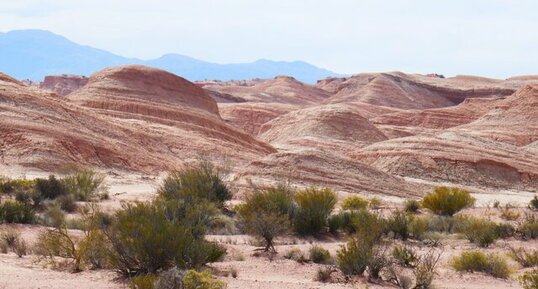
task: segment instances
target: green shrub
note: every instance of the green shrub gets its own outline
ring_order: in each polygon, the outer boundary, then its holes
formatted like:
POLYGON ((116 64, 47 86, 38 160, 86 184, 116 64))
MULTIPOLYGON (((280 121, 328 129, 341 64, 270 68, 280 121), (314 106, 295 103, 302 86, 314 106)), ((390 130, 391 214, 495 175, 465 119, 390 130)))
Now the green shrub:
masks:
POLYGON ((414 217, 409 224, 409 232, 413 239, 421 240, 424 238, 425 234, 428 230, 428 222, 426 218, 424 217, 414 217))
POLYGON ((534 215, 527 215, 522 223, 520 223, 517 229, 517 233, 521 236, 522 239, 534 239, 538 238, 538 218, 534 215))
POLYGON ((397 210, 393 212, 391 216, 387 221, 387 230, 392 234, 394 238, 399 238, 405 241, 409 238, 410 234, 409 226, 412 221, 413 217, 405 212, 397 210))
POLYGON ((217 204, 222 207, 224 202, 232 198, 232 192, 223 180, 222 173, 211 163, 203 161, 193 168, 181 171, 173 171, 166 177, 158 191, 159 197, 165 200, 181 200, 188 203, 196 203, 198 199, 204 199, 217 204))
POLYGON ((145 275, 141 275, 132 277, 130 281, 129 288, 132 289, 155 289, 154 284, 157 279, 156 275, 152 274, 147 274, 145 275))
POLYGON ((330 266, 323 266, 317 269, 316 275, 314 279, 316 281, 324 283, 330 282, 332 278, 332 274, 335 270, 330 266))
POLYGON ((181 202, 158 202, 147 204, 125 205, 123 209, 115 213, 112 223, 104 230, 111 247, 110 261, 112 268, 123 274, 128 276, 158 272, 176 266, 180 268, 194 268, 199 267, 210 261, 215 253, 213 245, 204 239, 206 221, 212 218, 210 210, 200 204, 196 206, 186 206, 181 202))
POLYGON ((509 238, 514 236, 516 232, 516 227, 515 229, 513 225, 506 223, 499 223, 501 224, 497 224, 495 228, 495 233, 498 238, 503 239, 509 238))
POLYGON ((404 204, 404 210, 409 213, 418 213, 421 207, 420 202, 416 200, 410 199, 411 200, 406 200, 406 202, 404 204))
POLYGON ((288 250, 287 250, 283 256, 286 259, 292 260, 297 262, 300 263, 306 263, 308 260, 300 248, 295 247, 288 250))
POLYGON ((537 209, 538 211, 538 196, 534 196, 534 197, 529 203, 529 208, 536 211, 537 209))
POLYGON ((322 231, 327 225, 328 219, 337 201, 337 196, 335 192, 328 188, 321 189, 315 188, 308 188, 295 194, 295 200, 297 204, 297 211, 294 220, 294 228, 296 232, 302 235, 316 235, 322 232, 322 231))
POLYGON ((161 273, 157 279, 154 284, 154 289, 183 289, 183 279, 185 274, 185 270, 181 270, 176 267, 174 267, 161 273))
POLYGON ((354 195, 352 196, 347 197, 342 201, 341 208, 344 210, 355 210, 366 209, 369 203, 367 200, 359 196, 354 195))
POLYGON ((34 191, 35 187, 35 180, 19 179, 13 179, 13 180, 8 178, 0 177, 0 194, 14 195, 21 194, 26 193, 24 194, 29 194, 34 191))
POLYGON ((374 247, 373 252, 371 258, 368 262, 367 268, 368 276, 368 280, 377 280, 381 279, 380 273, 384 269, 390 264, 390 260, 386 255, 386 248, 374 247))
POLYGON ((522 266, 526 268, 531 267, 538 266, 538 250, 526 250, 525 248, 521 248, 515 249, 517 248, 510 247, 510 256, 517 262, 522 266))
MULTIPOLYGON (((355 233, 356 230, 353 224, 353 220, 358 213, 357 211, 349 212, 351 211, 342 211, 337 214, 331 215, 328 219, 328 225, 330 233, 337 234, 341 230, 349 234, 355 233)), ((368 212, 365 210, 361 210, 358 212, 368 212)))
POLYGON ((23 203, 16 201, 6 201, 2 204, 0 204, 0 223, 14 223, 29 224, 35 222, 35 213, 32 207, 23 203))
POLYGON ((362 275, 372 261, 377 252, 377 248, 375 246, 377 241, 373 236, 369 235, 356 234, 343 246, 337 251, 337 265, 344 274, 351 275, 362 275))
POLYGON ((441 256, 441 252, 437 252, 433 249, 420 256, 416 266, 413 271, 413 273, 415 276, 415 289, 427 289, 432 288, 432 283, 434 278, 437 273, 437 265, 439 261, 441 256))
POLYGON ((458 271, 477 272, 482 272, 493 276, 499 278, 505 279, 509 277, 510 273, 510 269, 506 260, 500 256, 493 253, 487 255, 480 251, 465 251, 467 252, 462 252, 459 256, 455 256, 452 260, 451 264, 454 269, 458 271))
POLYGON ((185 274, 183 281, 183 289, 223 289, 227 287, 225 283, 214 278, 210 273, 206 272, 199 272, 192 270, 188 270, 185 274))
POLYGON ((48 179, 42 179, 40 178, 35 180, 36 184, 36 190, 39 194, 41 196, 45 199, 49 199, 51 200, 55 199, 60 196, 66 195, 69 193, 68 189, 66 185, 62 180, 58 179, 53 175, 50 175, 48 179))
POLYGON ((247 233, 263 239, 265 243, 265 250, 268 251, 270 250, 275 251, 273 242, 276 237, 286 234, 291 229, 290 215, 294 210, 292 195, 291 191, 285 187, 274 187, 261 192, 251 194, 247 196, 244 204, 238 206, 237 209, 239 223, 243 230, 247 233))
POLYGON ((415 250, 414 251, 411 247, 403 246, 395 246, 392 252, 392 256, 396 262, 398 264, 405 267, 414 268, 419 260, 419 257, 415 250))
POLYGON ((72 237, 68 233, 66 227, 59 227, 52 229, 48 229, 40 234, 35 245, 35 250, 37 254, 49 260, 54 263, 55 259, 54 257, 60 257, 69 260, 74 272, 78 272, 82 271, 84 265, 83 262, 83 253, 72 237))
POLYGON ((76 198, 72 195, 63 195, 58 197, 55 201, 61 209, 69 213, 72 213, 76 211, 77 207, 76 198))
POLYGON ((469 217, 462 225, 458 230, 472 243, 474 243, 482 247, 489 247, 489 245, 493 244, 498 237, 497 234, 497 227, 496 223, 486 219, 477 218, 473 217, 469 217))
POLYGON ((372 209, 376 210, 381 208, 384 202, 383 201, 383 200, 377 197, 373 197, 369 199, 369 208, 372 209))
POLYGON ((105 192, 106 188, 105 183, 105 175, 97 172, 92 169, 77 169, 76 171, 63 179, 63 181, 69 193, 74 196, 75 200, 84 201, 88 201, 95 198, 99 192, 105 192))
POLYGON ((333 260, 331 255, 329 251, 320 246, 314 245, 309 250, 309 259, 313 262, 319 264, 331 264, 333 260))
POLYGON ((65 214, 63 210, 57 205, 51 205, 53 206, 48 206, 41 216, 40 219, 40 223, 43 225, 51 227, 60 227, 66 224, 65 215, 65 214))
POLYGON ((387 230, 387 222, 377 213, 373 213, 366 210, 361 210, 354 212, 351 216, 351 221, 353 228, 354 232, 358 235, 364 236, 368 236, 375 242, 379 241, 383 235, 387 230))
POLYGON ((538 289, 538 269, 534 269, 534 270, 526 272, 521 276, 519 277, 519 281, 521 285, 524 289, 538 289))
POLYGON ((471 196, 469 192, 458 188, 440 187, 436 187, 433 192, 424 197, 422 201, 422 206, 427 209, 438 215, 448 216, 452 216, 463 209, 470 207, 474 205, 475 199, 471 196))
POLYGON ((106 269, 111 268, 109 260, 109 255, 111 251, 111 246, 103 232, 99 230, 93 229, 86 232, 84 238, 80 241, 79 246, 82 256, 82 260, 87 264, 91 265, 91 269, 106 269))

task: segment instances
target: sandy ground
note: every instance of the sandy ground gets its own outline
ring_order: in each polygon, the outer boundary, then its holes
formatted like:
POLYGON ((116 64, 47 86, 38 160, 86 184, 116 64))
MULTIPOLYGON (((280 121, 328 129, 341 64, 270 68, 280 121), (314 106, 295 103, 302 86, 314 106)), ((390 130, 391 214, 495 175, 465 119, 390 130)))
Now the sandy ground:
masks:
MULTIPOLYGON (((321 241, 313 239, 303 239, 291 238, 279 241, 277 248, 279 254, 271 261, 266 257, 255 257, 256 247, 252 245, 251 237, 242 235, 231 236, 209 236, 207 237, 226 246, 229 252, 225 260, 211 265, 219 274, 221 279, 227 282, 230 289, 279 289, 370 288, 397 288, 390 284, 372 284, 362 280, 345 283, 321 283, 314 280, 317 271, 322 265, 309 263, 303 264, 283 258, 282 255, 291 248, 296 247, 306 253, 313 244, 321 245, 334 254, 345 241, 333 239, 321 241), (234 278, 223 273, 233 268, 238 272, 238 276, 234 278)), ((39 261, 32 255, 19 258, 12 254, 0 254, 0 289, 21 288, 69 288, 86 289, 109 288, 129 288, 114 272, 103 270, 74 273, 53 269, 39 261)), ((480 273, 459 273, 450 268, 449 261, 456 253, 475 248, 468 241, 452 237, 443 241, 443 253, 437 276, 434 283, 436 288, 441 289, 465 288, 472 289, 490 288, 494 289, 509 288, 520 288, 516 278, 521 272, 516 263, 512 262, 514 273, 510 279, 504 280, 490 277, 480 273)), ((100 203, 104 210, 113 211, 120 207, 122 202, 151 200, 155 195, 155 191, 162 176, 125 175, 108 177, 110 199, 100 203)), ((478 201, 478 208, 467 210, 465 213, 498 219, 499 211, 490 207, 496 199, 502 203, 525 204, 533 197, 533 194, 509 192, 495 192, 490 194, 478 193, 474 194, 478 201)), ((538 241, 523 242, 515 240, 499 241, 486 251, 506 252, 508 245, 512 246, 538 249, 538 241)), ((28 225, 11 225, 10 228, 18 230, 28 243, 32 244, 43 227, 28 225)), ((14 177, 45 177, 47 174, 27 172, 23 175, 18 170, 11 170, 9 176, 14 177)), ((385 198, 378 196, 385 202, 385 206, 399 206, 402 200, 393 197, 385 198)), ((0 225, 0 231, 9 226, 0 225)), ((347 193, 340 193, 342 198, 347 193)))

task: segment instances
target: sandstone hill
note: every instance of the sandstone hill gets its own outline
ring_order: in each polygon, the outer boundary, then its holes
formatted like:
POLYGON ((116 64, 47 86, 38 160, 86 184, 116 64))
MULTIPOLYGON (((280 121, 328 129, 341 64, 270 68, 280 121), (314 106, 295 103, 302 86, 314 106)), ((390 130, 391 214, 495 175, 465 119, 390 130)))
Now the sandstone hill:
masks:
POLYGON ((57 170, 63 165, 73 162, 110 169, 140 171, 154 173, 180 166, 186 161, 194 159, 201 153, 219 152, 220 156, 240 163, 275 151, 272 147, 227 124, 220 118, 217 105, 201 88, 179 77, 163 71, 139 66, 123 66, 104 70, 91 76, 87 85, 65 98, 49 92, 26 86, 6 76, 0 77, 0 132, 2 136, 0 148, 2 164, 27 166, 52 171, 57 170))
POLYGON ((218 162, 233 163, 232 173, 240 179, 264 183, 288 181, 298 185, 328 185, 347 192, 360 192, 401 196, 421 195, 437 184, 453 184, 480 190, 538 191, 538 76, 522 76, 501 80, 472 76, 459 76, 447 78, 437 74, 421 75, 396 72, 360 74, 344 78, 330 78, 318 81, 316 85, 304 84, 290 77, 233 81, 208 81, 193 83, 171 73, 143 66, 121 66, 105 69, 86 79, 74 76, 49 77, 38 87, 24 84, 6 75, 0 75, 0 161, 2 166, 20 166, 52 171, 71 162, 117 171, 133 171, 155 174, 180 166, 204 153, 218 162))

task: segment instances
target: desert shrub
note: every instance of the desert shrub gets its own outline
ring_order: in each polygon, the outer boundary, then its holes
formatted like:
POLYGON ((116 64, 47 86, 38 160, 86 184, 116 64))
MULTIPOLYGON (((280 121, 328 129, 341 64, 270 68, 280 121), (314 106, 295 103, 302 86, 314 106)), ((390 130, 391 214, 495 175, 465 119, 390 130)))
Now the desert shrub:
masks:
POLYGON ((370 198, 368 202, 369 202, 369 208, 376 210, 381 208, 383 205, 383 200, 377 197, 373 197, 371 198, 370 198))
POLYGON ((85 236, 80 242, 79 247, 82 253, 82 258, 85 263, 91 265, 91 269, 102 269, 111 267, 109 261, 109 256, 111 249, 110 245, 103 232, 99 230, 91 230, 86 232, 85 236))
POLYGON ((56 204, 63 210, 69 213, 75 212, 77 208, 77 204, 74 195, 63 195, 58 197, 55 201, 56 204))
POLYGON ((394 211, 386 223, 388 232, 392 233, 394 238, 399 238, 405 241, 409 238, 410 234, 409 226, 412 221, 413 217, 406 212, 397 210, 398 211, 394 211))
POLYGON ((302 235, 316 235, 321 233, 322 229, 326 227, 328 219, 337 201, 337 196, 335 192, 328 188, 321 189, 315 188, 308 188, 295 194, 295 200, 297 204, 297 211, 294 220, 294 228, 296 232, 302 235))
POLYGON ((466 251, 457 256, 453 257, 451 265, 457 271, 478 272, 482 272, 493 276, 499 278, 505 279, 509 277, 510 273, 510 269, 506 260, 502 257, 493 253, 487 255, 480 251, 466 251))
POLYGON ((157 279, 156 275, 152 274, 147 274, 145 275, 141 275, 132 277, 130 281, 129 288, 132 289, 155 289, 154 284, 157 279))
POLYGON ((63 179, 65 185, 67 190, 76 200, 83 201, 88 201, 96 197, 98 193, 105 192, 106 188, 105 181, 105 175, 97 172, 95 170, 86 168, 87 169, 78 169, 74 172, 63 179))
POLYGON ((529 208, 533 210, 538 210, 538 196, 534 196, 534 197, 529 203, 529 208))
POLYGON ((205 229, 204 228, 206 220, 212 219, 206 207, 187 205, 181 202, 158 202, 146 204, 139 203, 125 205, 123 209, 116 212, 111 223, 104 231, 107 238, 111 245, 110 264, 112 268, 125 275, 137 275, 157 272, 176 266, 180 268, 192 268, 199 267, 208 262, 215 252, 212 244, 204 240, 205 229))
POLYGON ((329 264, 333 262, 332 257, 329 251, 320 246, 314 245, 309 250, 309 259, 313 262, 319 264, 329 264))
POLYGON ((509 255, 517 262, 522 266, 526 268, 529 267, 538 266, 538 250, 528 250, 524 248, 517 248, 510 247, 510 251, 509 255))
POLYGON ((538 289, 538 269, 534 269, 534 270, 526 272, 521 276, 519 278, 519 282, 524 289, 538 289))
POLYGON ((183 289, 222 289, 226 288, 226 284, 224 282, 220 281, 213 277, 210 273, 206 272, 199 272, 192 270, 188 270, 183 278, 183 289))
POLYGON ((340 229, 349 234, 353 234, 356 230, 353 224, 353 220, 357 214, 363 212, 368 212, 365 210, 360 210, 358 211, 352 211, 354 212, 346 211, 342 211, 337 214, 331 215, 328 219, 328 223, 329 231, 334 234, 337 234, 340 229))
POLYGON ((517 228, 517 232, 523 240, 524 239, 534 239, 538 238, 538 217, 534 215, 530 214, 525 217, 525 218, 523 222, 521 222, 517 228))
POLYGON ((411 200, 406 200, 406 202, 404 204, 404 210, 409 213, 418 213, 421 207, 420 203, 418 200, 410 199, 411 200))
POLYGON ((521 214, 516 210, 507 205, 503 208, 501 208, 501 213, 500 215, 502 219, 510 221, 514 221, 520 218, 521 216, 521 214))
POLYGON ((0 242, 5 248, 4 250, 6 254, 9 249, 19 257, 27 255, 28 248, 26 242, 23 240, 18 232, 13 230, 6 230, 0 234, 0 242))
POLYGON ((294 209, 292 194, 290 190, 284 187, 274 187, 261 192, 251 194, 246 197, 245 203, 237 207, 239 223, 245 232, 260 238, 264 240, 266 252, 270 250, 275 251, 273 242, 275 238, 288 232, 291 227, 290 216, 294 209))
POLYGON ((54 257, 60 257, 68 260, 72 266, 72 270, 75 272, 80 272, 83 268, 83 253, 77 245, 75 241, 68 233, 67 229, 64 226, 52 229, 48 229, 40 234, 35 245, 35 250, 38 255, 49 260, 54 263, 54 257))
POLYGON ((308 261, 308 260, 303 252, 300 248, 295 247, 288 250, 287 250, 283 256, 286 259, 292 260, 297 262, 300 263, 304 263, 308 261))
POLYGON ((438 215, 451 216, 465 208, 472 207, 470 206, 474 205, 475 200, 468 191, 462 189, 445 187, 436 187, 433 192, 424 197, 422 201, 422 206, 427 209, 438 215))
POLYGON ((58 179, 53 175, 50 175, 48 179, 39 178, 35 180, 36 184, 36 190, 39 194, 41 196, 45 199, 49 199, 51 200, 55 199, 60 196, 66 195, 69 193, 68 189, 66 185, 62 180, 58 179))
POLYGON ((349 275, 362 275, 368 267, 369 265, 373 264, 378 261, 379 248, 376 247, 378 240, 375 235, 361 234, 354 234, 348 242, 337 251, 337 255, 336 257, 338 266, 343 273, 349 275))
POLYGON ((371 280, 377 280, 381 278, 380 274, 382 270, 386 268, 390 263, 390 261, 386 254, 386 247, 374 247, 372 253, 372 254, 367 266, 368 278, 371 280))
POLYGON ((409 224, 409 232, 413 239, 421 240, 423 239, 425 234, 428 230, 428 223, 425 217, 414 217, 409 224))
POLYGON ((344 210, 355 210, 366 209, 368 206, 369 202, 365 199, 359 196, 354 195, 352 196, 347 197, 342 201, 341 208, 344 210))
POLYGON ((516 228, 512 225, 507 223, 500 223, 495 225, 495 233, 498 238, 503 239, 509 238, 514 236, 516 232, 516 228))
POLYGON ((174 267, 162 272, 154 283, 154 289, 183 289, 183 279, 186 271, 180 269, 176 267, 174 267))
POLYGON ((33 208, 26 204, 16 201, 12 201, 10 200, 0 204, 0 223, 18 223, 27 224, 35 222, 35 213, 33 208))
POLYGON ((34 191, 35 185, 35 180, 19 179, 11 179, 3 177, 0 177, 0 194, 14 195, 21 194, 29 194, 34 191))
POLYGON ((392 256, 398 265, 402 266, 412 268, 416 266, 418 261, 419 261, 419 257, 416 251, 410 247, 404 246, 395 246, 392 251, 392 256))
POLYGON ((335 270, 330 266, 323 266, 317 269, 316 275, 314 279, 316 281, 324 283, 330 282, 332 279, 331 275, 335 270))
POLYGON ((432 288, 432 283, 434 278, 437 273, 437 265, 441 257, 441 253, 434 250, 430 250, 422 255, 420 257, 415 268, 414 267, 413 273, 415 277, 415 285, 414 289, 427 289, 432 288))
POLYGON ((485 219, 472 217, 468 217, 464 224, 458 229, 471 243, 475 243, 481 247, 489 247, 498 238, 496 228, 497 230, 497 225, 492 221, 485 219))
POLYGON ((64 211, 57 205, 53 205, 51 206, 47 206, 47 207, 40 217, 40 218, 39 222, 43 225, 51 227, 59 227, 63 226, 66 222, 65 215, 64 211))
POLYGON ((202 161, 195 167, 181 171, 173 171, 167 176, 158 190, 159 197, 166 200, 181 200, 188 203, 196 203, 198 199, 204 199, 217 204, 222 207, 224 202, 232 198, 232 192, 223 180, 222 173, 212 164, 206 161, 202 161))

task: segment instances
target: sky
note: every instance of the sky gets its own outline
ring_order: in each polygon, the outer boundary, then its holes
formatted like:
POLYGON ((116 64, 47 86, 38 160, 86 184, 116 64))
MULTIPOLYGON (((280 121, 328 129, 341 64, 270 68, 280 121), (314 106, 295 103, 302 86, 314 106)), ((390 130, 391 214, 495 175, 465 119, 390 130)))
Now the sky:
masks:
POLYGON ((270 0, 123 0, 0 0, 0 32, 22 29, 44 29, 64 36, 78 43, 106 50, 124 56, 145 59, 155 58, 167 53, 177 53, 212 62, 223 63, 251 62, 260 59, 293 61, 300 60, 341 73, 351 74, 360 72, 399 71, 411 73, 438 73, 446 75, 470 74, 501 78, 517 75, 538 74, 538 0, 459 0, 443 1, 421 0, 387 0, 383 1, 365 0, 270 0))

